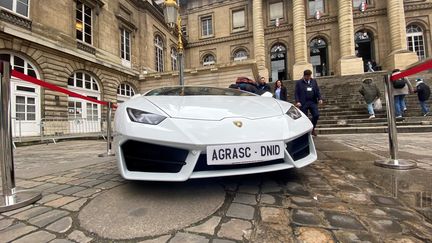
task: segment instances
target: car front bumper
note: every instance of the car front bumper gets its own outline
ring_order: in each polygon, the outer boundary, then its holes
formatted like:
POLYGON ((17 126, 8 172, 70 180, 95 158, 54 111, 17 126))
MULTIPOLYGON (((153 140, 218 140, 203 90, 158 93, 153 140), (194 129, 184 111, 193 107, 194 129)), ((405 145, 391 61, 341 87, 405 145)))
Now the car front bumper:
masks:
POLYGON ((283 159, 250 163, 246 164, 226 165, 207 165, 206 160, 206 145, 189 144, 185 143, 181 144, 168 144, 161 142, 120 134, 115 137, 116 153, 119 171, 124 178, 128 180, 163 181, 184 181, 194 178, 204 178, 230 176, 260 173, 289 169, 294 167, 299 168, 303 167, 317 160, 317 155, 313 140, 309 130, 290 138, 283 139, 286 146, 283 159), (144 151, 146 147, 149 151, 144 151))

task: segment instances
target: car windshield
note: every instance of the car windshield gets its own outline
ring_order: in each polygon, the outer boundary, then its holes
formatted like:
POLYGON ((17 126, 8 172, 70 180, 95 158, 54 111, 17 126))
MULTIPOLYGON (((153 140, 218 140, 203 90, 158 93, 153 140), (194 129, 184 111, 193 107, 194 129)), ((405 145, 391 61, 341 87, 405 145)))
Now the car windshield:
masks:
POLYGON ((145 96, 255 96, 257 95, 247 92, 236 89, 226 88, 202 87, 182 87, 178 86, 176 87, 165 87, 152 90, 145 94, 145 96))

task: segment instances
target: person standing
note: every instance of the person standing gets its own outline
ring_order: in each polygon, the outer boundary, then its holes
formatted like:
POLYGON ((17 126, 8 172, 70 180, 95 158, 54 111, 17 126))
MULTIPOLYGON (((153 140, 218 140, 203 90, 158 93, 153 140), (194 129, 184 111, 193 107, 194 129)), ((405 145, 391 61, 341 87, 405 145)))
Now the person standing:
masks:
MULTIPOLYGON (((405 96, 413 92, 413 88, 411 84, 407 78, 403 78, 396 80, 392 81, 392 83, 391 87, 393 92, 395 107, 396 118, 402 118, 403 116, 403 112, 406 111, 405 96)), ((395 69, 392 71, 392 75, 394 75, 400 73, 400 69, 395 69)))
POLYGON ((270 86, 266 83, 265 79, 266 78, 261 76, 258 81, 257 84, 258 94, 262 95, 263 93, 267 92, 271 92, 271 90, 270 86))
POLYGON ((360 87, 359 93, 364 97, 366 104, 367 102, 367 107, 369 115, 369 119, 371 119, 375 118, 375 114, 373 105, 376 99, 380 98, 380 93, 379 89, 376 84, 375 84, 371 78, 367 78, 362 81, 361 89, 360 87))
POLYGON ((307 115, 309 111, 312 116, 311 120, 313 125, 312 136, 318 136, 315 130, 317 123, 319 119, 319 115, 318 104, 323 104, 323 102, 320 91, 319 87, 316 80, 312 78, 312 70, 305 70, 303 78, 296 82, 295 91, 295 99, 296 105, 301 111, 307 115))
POLYGON ((287 89, 283 84, 281 80, 277 80, 275 84, 274 97, 279 100, 287 101, 287 89))
POLYGON ((373 70, 373 65, 371 61, 367 61, 367 71, 370 72, 375 72, 374 68, 373 70))
POLYGON ((418 98, 423 115, 424 116, 428 116, 429 114, 429 108, 427 104, 425 103, 429 100, 431 91, 430 92, 430 87, 425 83, 424 83, 423 79, 419 78, 417 79, 416 80, 416 88, 414 92, 416 92, 418 96, 418 98))

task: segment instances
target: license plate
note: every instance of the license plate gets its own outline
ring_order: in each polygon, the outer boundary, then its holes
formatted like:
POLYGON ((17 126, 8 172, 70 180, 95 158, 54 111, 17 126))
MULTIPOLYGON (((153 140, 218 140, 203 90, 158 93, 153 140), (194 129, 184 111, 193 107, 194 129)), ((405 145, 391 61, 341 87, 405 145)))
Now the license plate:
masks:
POLYGON ((206 150, 207 154, 207 165, 218 165, 235 164, 250 163, 273 160, 277 159, 284 158, 284 153, 285 147, 283 141, 277 142, 254 143, 246 144, 240 144, 224 145, 208 146, 206 150))

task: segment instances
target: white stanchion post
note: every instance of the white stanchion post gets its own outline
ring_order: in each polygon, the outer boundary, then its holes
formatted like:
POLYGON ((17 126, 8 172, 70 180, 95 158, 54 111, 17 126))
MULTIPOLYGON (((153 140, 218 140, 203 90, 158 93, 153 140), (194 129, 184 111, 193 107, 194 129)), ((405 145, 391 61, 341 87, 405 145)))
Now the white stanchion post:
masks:
POLYGON ((32 191, 17 191, 15 184, 15 175, 13 157, 12 124, 11 126, 11 108, 10 85, 10 67, 8 62, 0 62, 1 75, 0 78, 1 82, 0 87, 0 162, 2 181, 2 193, 0 201, 0 212, 5 212, 26 206, 35 202, 41 198, 41 193, 32 191))
POLYGON ((107 157, 116 155, 112 152, 112 137, 111 126, 112 108, 112 103, 108 101, 107 112, 106 122, 107 126, 107 152, 102 154, 99 154, 99 157, 107 157))
POLYGON ((377 166, 394 169, 403 170, 412 169, 417 167, 417 164, 414 162, 406 160, 402 160, 398 158, 398 146, 397 129, 395 115, 395 108, 393 92, 391 85, 392 85, 391 80, 391 75, 385 75, 384 80, 385 94, 388 125, 389 145, 390 159, 380 160, 375 161, 375 165, 377 166))

